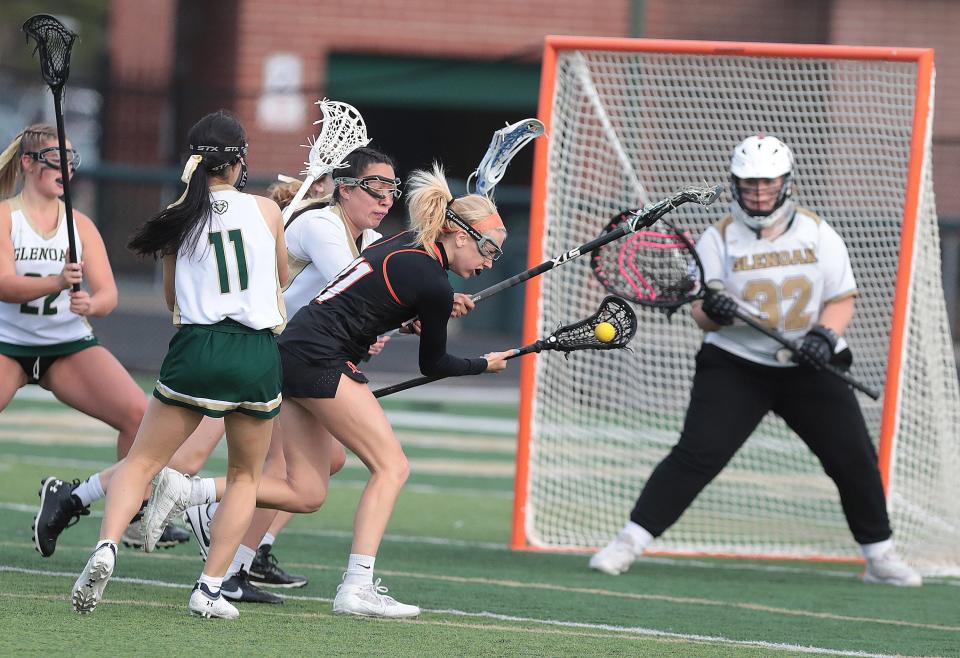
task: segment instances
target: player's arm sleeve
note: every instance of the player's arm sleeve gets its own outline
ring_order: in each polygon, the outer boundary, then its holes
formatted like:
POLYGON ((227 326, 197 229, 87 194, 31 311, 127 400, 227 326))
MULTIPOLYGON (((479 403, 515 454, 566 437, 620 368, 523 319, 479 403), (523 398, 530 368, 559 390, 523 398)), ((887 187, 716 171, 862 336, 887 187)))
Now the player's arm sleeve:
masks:
POLYGON ((453 296, 449 285, 435 285, 421 291, 418 297, 417 309, 421 325, 419 360, 419 368, 424 375, 434 377, 442 377, 479 374, 485 371, 488 364, 485 358, 463 358, 448 354, 446 350, 447 334, 447 325, 453 305, 453 296))
POLYGON ((858 294, 847 247, 842 239, 831 226, 823 223, 821 229, 820 244, 817 257, 823 272, 823 303, 825 304, 858 294))
MULTIPOLYGON (((341 271, 355 259, 346 240, 343 228, 327 220, 311 218, 301 229, 299 244, 306 256, 317 269, 322 281, 330 281, 341 271)), ((308 218, 302 217, 298 221, 306 220, 308 218)))
POLYGON ((705 283, 712 281, 725 281, 724 254, 723 238, 720 233, 715 227, 711 226, 702 235, 696 246, 696 251, 703 265, 705 283))

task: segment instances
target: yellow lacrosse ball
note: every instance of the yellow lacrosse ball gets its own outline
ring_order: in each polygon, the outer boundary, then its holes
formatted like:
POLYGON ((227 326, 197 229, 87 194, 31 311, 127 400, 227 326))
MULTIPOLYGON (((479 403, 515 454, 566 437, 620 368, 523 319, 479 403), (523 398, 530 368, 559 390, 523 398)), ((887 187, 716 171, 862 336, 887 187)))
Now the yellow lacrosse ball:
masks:
POLYGON ((595 328, 594 334, 598 340, 603 343, 608 343, 612 341, 616 338, 616 329, 610 322, 600 322, 595 328))

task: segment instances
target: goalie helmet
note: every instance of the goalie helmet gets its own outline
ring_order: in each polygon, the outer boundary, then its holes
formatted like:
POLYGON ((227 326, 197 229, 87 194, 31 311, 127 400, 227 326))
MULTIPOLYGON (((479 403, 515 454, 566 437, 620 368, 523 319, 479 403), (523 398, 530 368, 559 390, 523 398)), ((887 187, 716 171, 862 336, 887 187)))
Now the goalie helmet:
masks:
POLYGON ((754 231, 760 231, 793 214, 796 205, 790 198, 792 191, 794 158, 791 151, 787 145, 775 137, 759 135, 749 137, 739 144, 734 150, 731 162, 731 193, 734 200, 732 207, 732 216, 754 231), (741 194, 740 181, 747 179, 774 179, 784 177, 774 206, 766 211, 746 206, 741 194))

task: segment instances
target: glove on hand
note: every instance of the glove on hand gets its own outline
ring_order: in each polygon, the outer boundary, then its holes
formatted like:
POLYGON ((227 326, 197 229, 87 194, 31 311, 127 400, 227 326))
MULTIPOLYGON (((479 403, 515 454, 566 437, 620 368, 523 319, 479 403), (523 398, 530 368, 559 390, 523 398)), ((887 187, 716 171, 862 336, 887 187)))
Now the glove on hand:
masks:
POLYGON ((718 324, 726 326, 732 324, 738 309, 738 306, 735 300, 721 290, 708 289, 707 294, 702 304, 702 309, 709 319, 718 324))
POLYGON ((795 355, 794 359, 800 366, 814 370, 820 370, 831 361, 839 336, 831 329, 822 325, 815 325, 804 337, 795 355))

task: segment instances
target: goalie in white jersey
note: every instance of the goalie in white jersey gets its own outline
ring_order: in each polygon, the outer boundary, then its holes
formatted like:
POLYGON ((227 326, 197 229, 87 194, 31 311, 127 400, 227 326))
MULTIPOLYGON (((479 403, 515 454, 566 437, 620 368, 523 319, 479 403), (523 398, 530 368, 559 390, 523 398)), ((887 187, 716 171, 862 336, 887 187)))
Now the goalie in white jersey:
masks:
POLYGON ((867 562, 864 581, 918 587, 922 578, 895 554, 877 456, 856 398, 846 383, 823 370, 824 365, 849 366, 850 353, 841 337, 853 318, 856 287, 846 247, 838 234, 811 211, 796 206, 792 196, 794 158, 789 148, 776 137, 753 136, 735 147, 731 167, 732 213, 705 232, 697 246, 711 293, 692 309, 694 320, 707 333, 697 358, 691 399, 679 441, 650 475, 622 532, 589 560, 592 568, 613 575, 622 574, 653 540, 675 523, 698 495, 725 466, 769 411, 778 414, 813 451, 836 486, 849 527, 867 562), (794 360, 784 363, 776 358, 780 344, 746 325, 734 322, 737 308, 756 308, 765 322, 799 344, 794 360))
MULTIPOLYGON (((165 296, 179 329, 171 341, 149 407, 129 453, 112 477, 98 544, 72 589, 73 610, 89 614, 96 606, 114 569, 117 542, 147 483, 153 478, 154 496, 144 512, 145 528, 155 516, 166 518, 171 511, 154 504, 157 493, 178 486, 159 473, 204 416, 225 418, 230 478, 222 498, 205 567, 189 600, 190 611, 205 617, 237 618, 239 612, 219 593, 223 576, 253 515, 257 489, 275 415, 279 412, 281 373, 275 335, 286 321, 280 290, 287 277, 286 254, 280 210, 272 200, 240 193, 246 179, 246 140, 243 128, 234 116, 222 110, 206 116, 192 127, 188 136, 191 153, 181 178, 188 185, 180 199, 139 228, 128 246, 137 254, 163 255, 165 296)), ((144 534, 144 549, 152 551, 160 535, 144 534)), ((211 489, 205 497, 212 503, 216 492, 211 489)))

